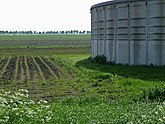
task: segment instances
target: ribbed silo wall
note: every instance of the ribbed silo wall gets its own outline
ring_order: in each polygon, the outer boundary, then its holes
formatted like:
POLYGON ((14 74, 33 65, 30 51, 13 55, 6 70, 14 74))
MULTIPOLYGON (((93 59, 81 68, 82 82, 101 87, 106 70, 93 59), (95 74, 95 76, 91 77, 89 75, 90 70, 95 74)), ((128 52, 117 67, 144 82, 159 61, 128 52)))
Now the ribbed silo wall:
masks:
POLYGON ((129 25, 128 19, 129 17, 128 13, 129 9, 128 4, 122 3, 118 4, 116 4, 115 11, 116 11, 115 15, 116 13, 116 26, 115 24, 116 32, 116 41, 113 42, 116 42, 116 53, 115 62, 118 63, 126 64, 129 63, 129 37, 128 33, 129 25))
POLYGON ((157 0, 147 3, 149 4, 148 7, 148 63, 153 63, 155 65, 165 65, 165 0, 157 0))
POLYGON ((92 47, 92 57, 99 55, 105 55, 108 61, 124 64, 135 65, 147 65, 151 64, 156 65, 165 65, 165 55, 163 56, 165 52, 165 1, 161 0, 118 0, 112 1, 102 3, 92 6, 91 11, 91 23, 92 39, 91 43, 92 47))
POLYGON ((129 56, 130 54, 130 59, 129 64, 133 65, 148 64, 147 59, 147 47, 146 49, 147 43, 147 31, 146 27, 147 23, 147 3, 143 1, 139 1, 141 2, 131 2, 129 5, 129 37, 130 47, 130 51, 129 56))

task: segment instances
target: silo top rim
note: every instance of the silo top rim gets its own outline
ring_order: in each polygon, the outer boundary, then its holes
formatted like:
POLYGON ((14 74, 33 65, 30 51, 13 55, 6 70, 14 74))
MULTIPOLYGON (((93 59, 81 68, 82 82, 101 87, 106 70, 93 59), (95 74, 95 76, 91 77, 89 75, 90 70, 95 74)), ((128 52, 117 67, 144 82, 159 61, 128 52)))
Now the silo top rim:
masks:
POLYGON ((109 1, 96 4, 91 7, 91 9, 99 7, 101 7, 113 4, 122 3, 129 2, 142 1, 146 1, 144 0, 111 0, 113 1, 109 1))

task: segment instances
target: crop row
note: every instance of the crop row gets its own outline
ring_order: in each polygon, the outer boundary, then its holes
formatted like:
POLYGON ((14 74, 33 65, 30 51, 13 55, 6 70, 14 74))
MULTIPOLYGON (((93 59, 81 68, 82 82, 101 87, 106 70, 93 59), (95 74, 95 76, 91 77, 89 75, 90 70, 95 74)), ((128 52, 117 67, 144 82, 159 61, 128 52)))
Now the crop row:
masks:
MULTIPOLYGON (((49 58, 37 56, 38 57, 28 56, 18 56, 14 57, 10 56, 12 57, 6 58, 4 57, 0 58, 0 81, 6 83, 4 84, 8 84, 12 82, 22 83, 35 82, 42 82, 46 83, 48 80, 52 80, 54 81, 59 79, 63 77, 64 74, 62 72, 64 71, 61 69, 65 67, 60 67, 60 70, 59 68, 59 64, 57 67, 54 61, 49 58)), ((69 73, 68 74, 69 76, 69 73)))

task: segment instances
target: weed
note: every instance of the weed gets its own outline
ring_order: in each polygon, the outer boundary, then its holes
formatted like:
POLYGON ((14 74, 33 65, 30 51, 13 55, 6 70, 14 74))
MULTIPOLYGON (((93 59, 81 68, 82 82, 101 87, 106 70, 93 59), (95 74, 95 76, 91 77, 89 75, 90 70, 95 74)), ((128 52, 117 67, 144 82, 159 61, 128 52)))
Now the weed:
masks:
POLYGON ((107 59, 105 55, 97 55, 97 56, 93 58, 93 61, 100 64, 106 64, 107 63, 107 59))
POLYGON ((143 94, 142 97, 143 99, 147 99, 153 101, 165 101, 165 88, 162 88, 161 86, 161 88, 157 86, 153 87, 155 88, 151 88, 143 90, 143 94))

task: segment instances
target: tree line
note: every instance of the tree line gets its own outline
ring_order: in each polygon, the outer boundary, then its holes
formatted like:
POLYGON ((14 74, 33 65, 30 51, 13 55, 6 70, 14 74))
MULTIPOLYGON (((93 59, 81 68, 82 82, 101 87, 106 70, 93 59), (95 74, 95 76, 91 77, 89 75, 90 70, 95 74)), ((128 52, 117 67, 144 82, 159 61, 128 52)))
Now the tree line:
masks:
POLYGON ((74 30, 70 30, 68 31, 41 31, 43 32, 39 31, 0 31, 0 35, 20 35, 24 34, 25 35, 40 34, 89 34, 92 32, 90 31, 84 31, 86 30, 82 31, 74 30))

